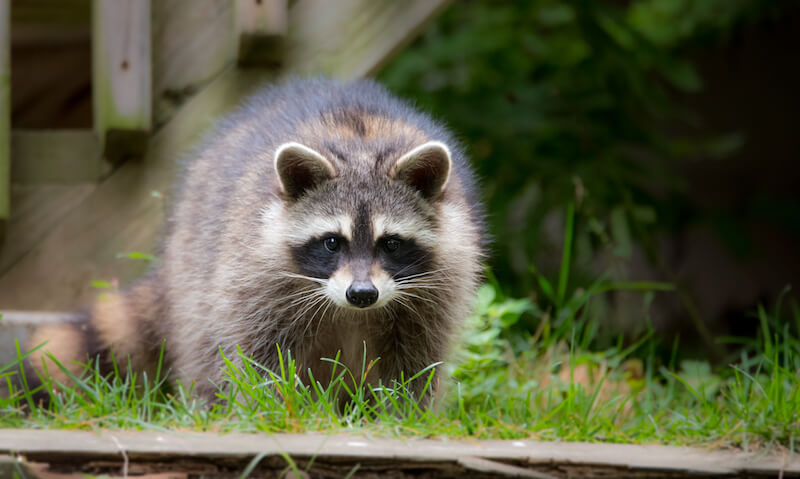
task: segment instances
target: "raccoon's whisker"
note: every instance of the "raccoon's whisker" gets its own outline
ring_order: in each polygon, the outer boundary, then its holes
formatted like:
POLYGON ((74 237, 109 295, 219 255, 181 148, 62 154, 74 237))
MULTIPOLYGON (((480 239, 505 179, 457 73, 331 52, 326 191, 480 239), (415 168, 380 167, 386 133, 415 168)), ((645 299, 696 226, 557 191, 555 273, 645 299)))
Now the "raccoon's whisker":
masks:
POLYGON ((316 285, 309 285, 308 287, 304 288, 293 293, 289 295, 283 296, 284 299, 296 296, 301 295, 308 292, 316 291, 323 288, 321 288, 316 285))
POLYGON ((409 281, 411 282, 395 283, 395 288, 399 290, 418 289, 436 290, 442 288, 449 283, 444 282, 434 281, 409 281))
POLYGON ((286 277, 298 279, 302 279, 310 281, 321 284, 327 284, 328 280, 319 278, 316 278, 308 276, 290 272, 281 272, 277 274, 279 274, 286 277))
POLYGON ((412 268, 420 265, 424 262, 429 259, 429 255, 426 254, 417 260, 409 264, 408 264, 402 268, 393 275, 395 277, 412 268))
POLYGON ((326 293, 325 289, 319 288, 308 292, 304 292, 305 294, 299 298, 295 298, 288 306, 290 307, 299 305, 304 302, 309 301, 319 296, 324 296, 326 293))
POLYGON ((416 283, 420 284, 437 283, 446 283, 445 279, 440 277, 420 277, 422 278, 404 279, 395 280, 395 283, 399 284, 416 283))
MULTIPOLYGON (((319 319, 317 322, 317 327, 315 333, 315 337, 319 337, 319 332, 322 325, 327 312, 333 303, 329 298, 324 309, 321 314, 319 319)), ((335 316, 335 310, 334 312, 334 318, 335 316)))
POLYGON ((405 308, 404 309, 412 313, 419 319, 421 323, 424 323, 424 319, 419 313, 415 307, 405 300, 398 296, 394 299, 405 308))
POLYGON ((317 305, 322 302, 326 299, 326 295, 320 295, 309 301, 303 308, 293 319, 290 324, 293 325, 295 324, 305 317, 308 312, 317 305))
POLYGON ((413 290, 417 289, 420 290, 435 291, 440 290, 445 286, 442 284, 406 284, 402 285, 396 285, 396 290, 413 290))
POLYGON ((318 295, 308 301, 300 312, 294 320, 295 322, 305 318, 309 311, 322 302, 326 299, 326 295, 318 295))
MULTIPOLYGON (((438 270, 433 270, 406 276, 398 280, 407 280, 419 277, 429 276, 437 273, 440 272, 444 271, 444 269, 436 269, 438 270)), ((401 270, 398 274, 402 272, 404 270, 401 270)))
POLYGON ((449 279, 448 269, 442 268, 439 269, 425 272, 407 276, 399 278, 397 276, 402 272, 399 272, 393 276, 394 280, 397 282, 403 282, 417 280, 441 280, 440 276, 449 279))
POLYGON ((414 298, 431 303, 432 304, 437 304, 433 300, 429 298, 425 298, 415 294, 403 291, 401 291, 397 294, 402 297, 409 297, 414 298))

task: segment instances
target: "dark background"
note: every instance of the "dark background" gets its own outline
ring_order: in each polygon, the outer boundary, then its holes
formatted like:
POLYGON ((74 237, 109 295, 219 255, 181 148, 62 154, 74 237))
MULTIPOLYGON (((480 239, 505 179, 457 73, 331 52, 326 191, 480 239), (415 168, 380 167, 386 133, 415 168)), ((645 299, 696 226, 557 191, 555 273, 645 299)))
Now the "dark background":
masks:
POLYGON ((551 306, 536 277, 556 278, 560 264, 566 206, 575 205, 575 236, 568 295, 601 278, 618 281, 663 281, 675 284, 677 291, 645 294, 612 291, 595 313, 610 337, 621 332, 633 335, 652 327, 665 337, 681 335, 684 347, 707 348, 712 336, 753 336, 759 326, 754 312, 759 303, 769 308, 782 298, 785 312, 797 307, 797 293, 786 289, 800 283, 800 179, 795 130, 800 101, 796 91, 800 78, 796 49, 800 44, 800 2, 748 0, 580 0, 570 1, 540 0, 512 2, 458 1, 378 76, 384 83, 449 124, 462 137, 482 178, 493 238, 491 270, 508 294, 530 296, 543 308, 551 306))

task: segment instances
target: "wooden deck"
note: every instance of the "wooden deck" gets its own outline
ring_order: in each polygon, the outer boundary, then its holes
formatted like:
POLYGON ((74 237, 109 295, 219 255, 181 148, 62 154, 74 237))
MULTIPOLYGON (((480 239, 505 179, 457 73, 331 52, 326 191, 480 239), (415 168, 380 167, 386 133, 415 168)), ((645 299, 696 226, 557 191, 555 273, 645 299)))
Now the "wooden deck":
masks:
MULTIPOLYGON (((144 70, 153 76, 151 84, 137 83, 137 99, 152 105, 152 109, 127 109, 124 117, 97 115, 95 129, 72 131, 20 131, 11 133, 11 218, 3 213, 3 199, 9 194, 7 177, 3 177, 3 154, 0 150, 0 221, 7 225, 6 241, 0 247, 0 310, 71 310, 89 304, 99 292, 91 282, 116 280, 121 286, 143 273, 148 264, 119 257, 130 252, 154 253, 177 164, 216 119, 234 109, 257 86, 285 75, 325 75, 349 80, 375 72, 391 55, 413 38, 422 26, 450 3, 446 0, 337 0, 335 9, 326 0, 296 0, 289 9, 286 28, 278 26, 267 16, 256 15, 252 24, 237 21, 237 9, 248 2, 221 2, 214 0, 165 0, 151 3, 150 16, 140 12, 135 34, 141 36, 151 18, 152 66, 144 70), (252 60, 240 59, 239 36, 284 33, 280 67, 237 68, 237 59, 251 66, 252 60), (132 151, 128 140, 136 141, 138 133, 149 131, 144 156, 119 164, 109 160, 109 131, 126 131, 129 139, 120 143, 123 153, 132 151)), ((62 0, 39 0, 13 14, 20 20, 50 10, 62 12, 62 0)), ((126 51, 127 43, 118 59, 129 60, 120 80, 136 72, 130 60, 146 61, 142 48, 126 51)), ((121 68, 125 61, 114 61, 110 52, 109 68, 121 68)), ((110 11, 107 22, 120 20, 110 11)), ((97 93, 114 92, 113 85, 97 93)), ((87 0, 69 0, 85 6, 87 0)), ((106 30, 95 30, 96 37, 106 30)))
POLYGON ((525 440, 494 441, 421 439, 388 439, 335 435, 243 434, 222 435, 198 433, 114 432, 0 430, 0 477, 10 477, 13 471, 24 471, 25 476, 46 479, 77 477, 86 474, 120 477, 143 475, 148 478, 226 477, 238 477, 248 470, 255 477, 275 477, 288 472, 287 477, 366 477, 522 477, 549 479, 571 477, 633 477, 666 478, 691 476, 700 477, 800 477, 800 458, 786 454, 745 453, 740 451, 715 451, 685 447, 541 442, 525 440))

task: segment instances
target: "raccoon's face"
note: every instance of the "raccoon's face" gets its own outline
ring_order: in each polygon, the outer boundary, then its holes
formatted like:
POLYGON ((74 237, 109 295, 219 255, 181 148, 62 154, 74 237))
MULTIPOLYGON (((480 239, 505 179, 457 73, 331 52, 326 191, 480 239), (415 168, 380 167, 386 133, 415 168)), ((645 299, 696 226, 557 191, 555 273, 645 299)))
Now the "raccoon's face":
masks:
POLYGON ((421 298, 417 288, 425 283, 430 287, 436 269, 435 250, 437 235, 435 208, 447 185, 451 166, 450 152, 443 143, 429 142, 412 150, 383 166, 366 157, 344 165, 341 159, 331 161, 320 153, 297 143, 284 144, 276 152, 275 165, 288 217, 285 234, 298 275, 319 285, 321 294, 338 306, 360 310, 384 307, 394 301, 401 303, 421 298))

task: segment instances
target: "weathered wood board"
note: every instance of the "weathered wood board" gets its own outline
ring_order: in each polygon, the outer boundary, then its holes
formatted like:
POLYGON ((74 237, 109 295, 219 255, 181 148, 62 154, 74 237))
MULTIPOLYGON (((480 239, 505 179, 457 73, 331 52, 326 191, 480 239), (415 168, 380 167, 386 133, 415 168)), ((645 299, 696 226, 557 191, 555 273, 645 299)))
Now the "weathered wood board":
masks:
MULTIPOLYGON (((79 205, 63 215, 63 220, 21 257, 16 258, 0 278, 0 308, 26 310, 68 310, 89 302, 98 292, 90 286, 92 281, 118 279, 121 285, 141 274, 147 264, 118 258, 119 254, 137 251, 156 252, 156 239, 165 218, 165 203, 180 160, 216 119, 236 106, 259 84, 276 77, 268 72, 254 69, 231 69, 217 77, 182 107, 172 119, 151 138, 147 155, 139 161, 128 161, 104 181, 79 205)), ((346 80, 371 73, 448 2, 442 0, 416 0, 405 2, 362 0, 342 0, 334 10, 319 0, 297 0, 290 11, 286 69, 287 74, 326 74, 346 80)))
POLYGON ((153 252, 157 236, 164 222, 165 204, 181 155, 187 155, 186 147, 199 138, 215 119, 236 106, 253 87, 267 78, 259 71, 243 72, 230 70, 181 109, 177 116, 151 140, 148 155, 140 161, 127 161, 105 181, 99 184, 81 204, 65 213, 61 222, 0 277, 0 306, 4 309, 33 310, 70 310, 81 303, 85 304, 98 293, 91 283, 98 280, 110 281, 116 279, 123 284, 141 274, 148 267, 145 262, 120 258, 120 254, 135 252, 153 252))
POLYGON ((284 38, 288 29, 288 0, 236 0, 236 27, 238 46, 238 61, 239 65, 260 66, 279 66, 282 60, 284 38))
POLYGON ((75 130, 60 129, 56 130, 13 130, 11 134, 11 184, 18 186, 44 184, 76 184, 97 182, 111 171, 109 165, 103 160, 98 140, 93 131, 80 129, 75 130))
POLYGON ((156 130, 173 116, 182 105, 236 60, 236 38, 234 30, 234 3, 229 0, 159 0, 151 2, 153 23, 152 28, 153 56, 153 125, 156 130))
POLYGON ((67 321, 75 317, 68 313, 45 313, 5 311, 0 311, 0 365, 8 364, 17 359, 16 348, 16 342, 18 342, 23 352, 26 346, 28 337, 38 327, 45 324, 49 324, 67 321))
MULTIPOLYGON (((13 185, 12 190, 12 201, 14 205, 9 223, 6 242, 0 248, 0 275, 11 269, 16 262, 34 249, 56 226, 62 222, 67 213, 84 201, 97 186, 92 183, 71 185, 13 185)), ((44 269, 43 274, 48 273, 44 269)))
POLYGON ((745 453, 741 451, 715 451, 696 448, 668 446, 541 442, 525 440, 507 440, 389 439, 337 435, 245 434, 178 433, 106 431, 100 433, 79 431, 0 430, 0 454, 6 454, 6 468, 16 460, 12 456, 24 457, 33 471, 40 471, 43 479, 49 474, 88 473, 123 477, 130 474, 178 474, 183 477, 200 474, 206 477, 237 477, 257 457, 259 463, 252 471, 254 476, 267 476, 291 469, 286 458, 290 458, 296 468, 312 477, 342 477, 353 471, 353 477, 512 477, 558 478, 569 477, 733 477, 800 477, 800 458, 787 454, 745 453))
POLYGON ((106 157, 115 160, 142 155, 146 147, 146 141, 151 129, 151 70, 152 66, 151 57, 150 2, 137 0, 117 0, 113 2, 94 0, 92 15, 93 30, 92 37, 92 60, 93 74, 92 79, 95 129, 106 157))
POLYGON ((392 0, 337 0, 335 9, 325 0, 298 0, 289 12, 289 31, 285 55, 286 68, 292 73, 302 75, 322 74, 346 80, 363 77, 376 73, 392 56, 414 38, 427 23, 450 4, 450 0, 413 0, 400 2, 392 0))

